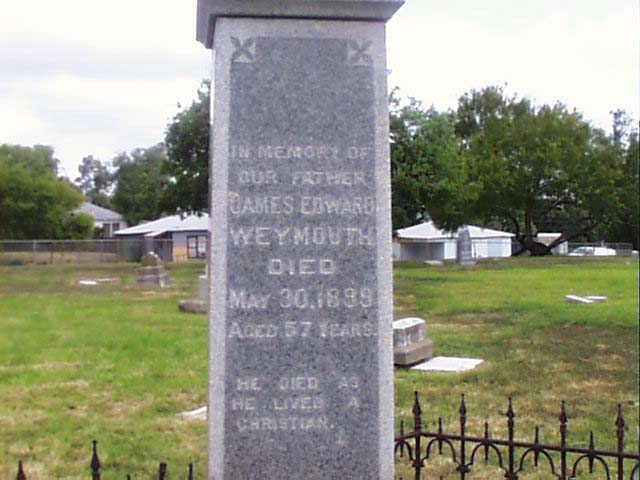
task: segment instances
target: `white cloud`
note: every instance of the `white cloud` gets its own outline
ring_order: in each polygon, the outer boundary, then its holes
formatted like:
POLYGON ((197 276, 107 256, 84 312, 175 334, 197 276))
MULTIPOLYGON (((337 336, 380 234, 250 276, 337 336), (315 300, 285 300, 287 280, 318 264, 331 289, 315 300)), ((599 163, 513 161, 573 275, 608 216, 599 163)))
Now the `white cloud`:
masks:
MULTIPOLYGON (((90 153, 107 161, 120 151, 154 144, 162 140, 167 122, 176 112, 176 102, 189 103, 202 79, 209 76, 210 53, 195 41, 196 0, 56 0, 32 0, 3 4, 0 43, 0 142, 28 144, 41 143, 53 145, 72 179, 81 158, 90 153)), ((440 109, 455 107, 458 96, 470 89, 507 82, 509 92, 530 96, 540 103, 551 103, 560 100, 580 110, 602 127, 609 127, 609 110, 622 107, 639 119, 638 30, 638 5, 627 0, 540 0, 519 3, 512 0, 454 0, 442 1, 410 0, 388 26, 390 85, 399 85, 403 94, 415 96, 440 109)))

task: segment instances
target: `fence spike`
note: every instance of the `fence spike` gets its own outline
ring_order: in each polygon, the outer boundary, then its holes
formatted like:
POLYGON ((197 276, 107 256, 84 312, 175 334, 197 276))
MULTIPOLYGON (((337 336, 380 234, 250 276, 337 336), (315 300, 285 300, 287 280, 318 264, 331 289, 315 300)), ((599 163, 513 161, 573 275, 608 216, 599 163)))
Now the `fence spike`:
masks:
POLYGON ((488 419, 486 419, 484 425, 484 438, 486 442, 484 446, 484 453, 485 463, 488 463, 489 457, 489 426, 488 419))
POLYGON ((618 478, 623 478, 623 459, 622 455, 624 448, 624 430, 625 424, 624 419, 622 413, 622 405, 619 403, 617 406, 617 415, 615 424, 617 428, 616 427, 617 442, 618 460, 617 464, 618 478))
POLYGON ((23 469, 23 465, 21 460, 19 460, 18 465, 18 470, 16 478, 16 480, 27 480, 27 478, 25 474, 23 469))
POLYGON ((510 395, 508 398, 508 408, 506 414, 507 418, 511 420, 515 417, 515 414, 513 409, 512 398, 510 395))
MULTIPOLYGON (((539 451, 536 447, 536 449, 534 449, 534 466, 538 468, 539 462, 539 451)), ((539 427, 537 424, 535 428, 535 433, 534 444, 535 446, 539 445, 539 427)))
POLYGON ((568 418, 566 412, 566 404, 564 400, 562 400, 561 405, 561 412, 559 417, 560 425, 560 437, 561 443, 560 458, 561 470, 560 472, 561 478, 566 478, 567 474, 567 459, 566 444, 567 426, 568 418))
POLYGON ((594 437, 593 431, 590 431, 589 452, 588 461, 589 459, 589 473, 593 474, 594 464, 594 458, 593 451, 595 450, 595 446, 594 437))
POLYGON ((615 424, 617 428, 617 430, 618 436, 623 435, 624 431, 625 422, 622 413, 622 405, 618 403, 617 408, 617 415, 615 424))
POLYGON ((418 417, 421 415, 422 411, 419 400, 419 394, 416 390, 414 393, 414 404, 412 410, 414 417, 418 417))
POLYGON ((159 475, 158 479, 161 480, 165 480, 167 471, 167 464, 163 462, 160 462, 159 469, 159 475))
MULTIPOLYGON (((404 420, 401 420, 400 423, 400 430, 399 434, 402 438, 403 437, 405 433, 404 426, 404 420)), ((400 457, 402 458, 404 457, 404 453, 405 445, 404 440, 400 445, 400 457)))
POLYGON ((461 402, 459 410, 460 415, 462 416, 466 416, 467 410, 465 400, 465 395, 463 392, 461 395, 461 402))
POLYGON ((568 418, 566 412, 566 402, 563 400, 562 399, 561 406, 561 413, 559 419, 561 423, 566 425, 568 418))
POLYGON ((414 431, 420 431, 422 428, 422 424, 421 417, 422 411, 419 400, 419 395, 417 391, 415 393, 415 398, 413 407, 412 411, 414 418, 414 431))
POLYGON ((100 480, 100 472, 101 466, 97 451, 97 441, 93 439, 92 444, 92 449, 93 451, 90 465, 91 469, 92 476, 92 480, 100 480))
POLYGON ((439 417, 438 422, 438 445, 439 455, 443 455, 443 442, 442 438, 443 434, 443 422, 442 417, 439 417))
POLYGON ((193 464, 191 463, 189 463, 188 470, 188 480, 193 480, 193 464))

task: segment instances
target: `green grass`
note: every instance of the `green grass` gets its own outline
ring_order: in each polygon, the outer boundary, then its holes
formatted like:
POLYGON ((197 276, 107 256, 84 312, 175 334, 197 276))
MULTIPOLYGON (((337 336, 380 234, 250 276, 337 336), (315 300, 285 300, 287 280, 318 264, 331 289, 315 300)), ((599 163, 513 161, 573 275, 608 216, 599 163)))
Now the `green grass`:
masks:
MULTIPOLYGON (((17 459, 24 459, 29 478, 86 478, 92 438, 99 439, 104 478, 123 478, 128 473, 143 479, 157 471, 158 461, 167 461, 173 475, 183 474, 191 461, 203 479, 206 461, 206 425, 182 420, 176 413, 206 404, 207 321, 205 316, 178 313, 177 300, 197 296, 197 275, 204 269, 201 264, 168 265, 173 288, 160 292, 144 292, 137 288, 135 264, 7 266, 0 266, 0 478, 14 478, 17 459), (114 278, 118 280, 93 287, 78 287, 78 279, 114 278)), ((437 355, 481 357, 488 362, 478 370, 461 375, 427 374, 396 370, 396 422, 404 419, 409 424, 414 389, 421 392, 425 422, 430 429, 441 415, 447 430, 455 432, 460 393, 466 393, 469 430, 479 435, 486 418, 495 436, 505 436, 507 397, 513 396, 516 415, 516 438, 532 440, 533 427, 539 422, 543 441, 557 443, 560 400, 566 400, 569 417, 569 443, 585 445, 589 429, 595 432, 598 447, 615 448, 615 404, 623 402, 628 434, 627 448, 637 451, 638 399, 638 269, 621 259, 512 259, 463 269, 452 265, 428 269, 418 264, 400 264, 395 269, 396 318, 413 315, 428 319, 428 334, 435 342, 437 355), (607 303, 587 306, 565 304, 564 294, 606 294, 607 303)))

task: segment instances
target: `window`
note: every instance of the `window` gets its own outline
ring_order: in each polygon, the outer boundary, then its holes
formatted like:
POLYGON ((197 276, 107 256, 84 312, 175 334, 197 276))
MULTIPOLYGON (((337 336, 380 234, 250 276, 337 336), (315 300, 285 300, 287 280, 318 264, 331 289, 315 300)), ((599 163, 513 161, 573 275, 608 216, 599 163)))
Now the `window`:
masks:
POLYGON ((199 235, 197 236, 187 236, 187 255, 189 259, 206 258, 207 244, 207 235, 199 235))

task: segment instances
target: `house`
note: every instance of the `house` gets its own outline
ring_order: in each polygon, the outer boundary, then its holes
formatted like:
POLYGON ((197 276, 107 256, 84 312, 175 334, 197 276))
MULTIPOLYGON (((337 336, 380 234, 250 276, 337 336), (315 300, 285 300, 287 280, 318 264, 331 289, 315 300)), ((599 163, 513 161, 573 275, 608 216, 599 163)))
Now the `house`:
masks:
MULTIPOLYGON (((413 226, 395 231, 393 242, 393 260, 454 260, 456 256, 456 246, 457 232, 447 232, 438 228, 431 222, 426 222, 413 226)), ((470 225, 459 229, 468 228, 472 242, 472 254, 474 258, 498 258, 511 256, 513 234, 496 230, 470 225)))
POLYGON ((85 214, 91 216, 94 222, 94 227, 97 229, 102 229, 105 238, 110 238, 114 236, 114 232, 127 227, 127 223, 123 216, 109 209, 87 202, 83 202, 83 204, 73 212, 77 214, 85 214))
MULTIPOLYGON (((548 246, 554 241, 558 239, 561 235, 561 233, 539 232, 535 238, 536 241, 548 246)), ((555 255, 568 255, 568 244, 566 241, 561 243, 552 249, 552 253, 555 255)))
POLYGON ((152 251, 159 255, 163 261, 186 261, 192 259, 205 259, 207 254, 209 223, 209 218, 208 214, 198 215, 192 214, 190 215, 175 215, 161 218, 157 220, 144 223, 115 232, 116 237, 120 240, 120 257, 136 259, 145 253, 152 251))

